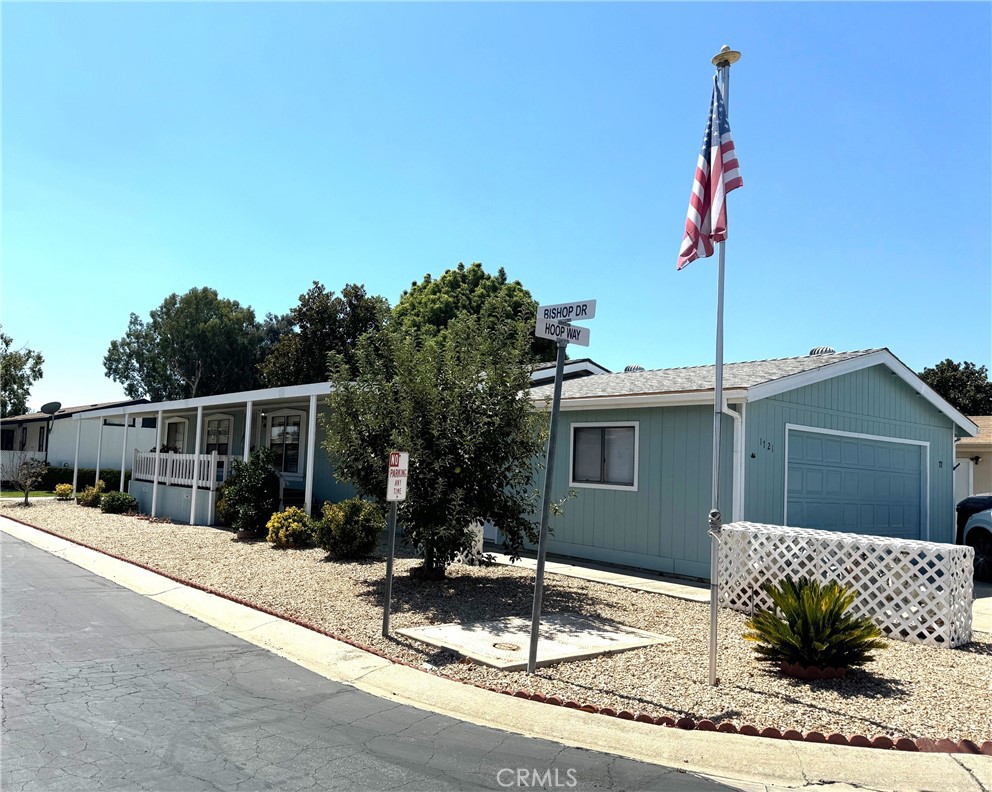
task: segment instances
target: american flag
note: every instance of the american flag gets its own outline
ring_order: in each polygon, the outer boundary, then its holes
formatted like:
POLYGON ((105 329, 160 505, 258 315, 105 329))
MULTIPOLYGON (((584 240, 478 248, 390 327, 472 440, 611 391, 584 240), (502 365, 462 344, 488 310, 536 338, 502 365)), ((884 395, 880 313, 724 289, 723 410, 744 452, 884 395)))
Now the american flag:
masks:
POLYGON ((677 264, 678 271, 697 258, 712 256, 715 244, 727 238, 726 194, 743 185, 721 90, 716 74, 710 112, 698 161, 685 226, 685 233, 677 264))

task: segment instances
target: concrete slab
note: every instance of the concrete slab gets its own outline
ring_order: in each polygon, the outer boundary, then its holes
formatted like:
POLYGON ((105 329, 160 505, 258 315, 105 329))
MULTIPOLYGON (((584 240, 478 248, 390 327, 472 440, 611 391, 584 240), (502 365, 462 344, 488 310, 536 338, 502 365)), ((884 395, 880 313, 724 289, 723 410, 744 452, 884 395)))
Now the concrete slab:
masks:
MULTIPOLYGON (((531 621, 520 617, 507 617, 496 620, 460 624, 456 623, 395 630, 400 634, 423 643, 450 650, 485 665, 505 670, 524 670, 527 666, 530 641, 531 621)), ((542 618, 538 641, 537 666, 543 666, 567 660, 576 660, 674 641, 670 637, 608 622, 571 614, 551 614, 542 618)))

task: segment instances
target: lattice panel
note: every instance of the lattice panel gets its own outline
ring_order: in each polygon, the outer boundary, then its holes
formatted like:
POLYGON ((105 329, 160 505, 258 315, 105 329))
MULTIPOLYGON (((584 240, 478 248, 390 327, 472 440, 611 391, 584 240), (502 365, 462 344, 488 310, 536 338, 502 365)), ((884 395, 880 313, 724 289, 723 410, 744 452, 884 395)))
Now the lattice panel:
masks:
POLYGON ((870 617, 889 638, 946 647, 956 647, 971 640, 973 584, 972 579, 974 549, 963 546, 740 522, 722 527, 719 559, 719 605, 750 614, 757 608, 771 608, 771 600, 761 588, 765 582, 777 583, 787 575, 837 582, 853 587, 857 593, 851 612, 870 617))

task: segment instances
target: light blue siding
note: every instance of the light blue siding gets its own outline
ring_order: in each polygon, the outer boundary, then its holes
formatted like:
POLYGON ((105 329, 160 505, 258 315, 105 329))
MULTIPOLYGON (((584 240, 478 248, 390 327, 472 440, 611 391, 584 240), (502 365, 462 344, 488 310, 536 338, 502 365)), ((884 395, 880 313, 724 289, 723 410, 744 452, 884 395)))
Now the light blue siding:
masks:
MULTIPOLYGON (((571 486, 578 495, 565 503, 564 514, 550 518, 554 534, 548 548, 551 553, 597 560, 698 577, 709 576, 709 544, 707 516, 711 505, 712 433, 713 412, 711 406, 678 407, 561 412, 552 498, 559 499, 569 490, 570 447, 573 423, 639 422, 637 491, 571 486)), ((727 416, 723 426, 723 455, 721 467, 721 509, 729 522, 732 499, 733 421, 727 416)), ((538 476, 538 487, 543 486, 543 476, 538 476)))
POLYGON ((745 453, 745 520, 785 525, 786 425, 795 425, 789 436, 805 427, 857 434, 881 439, 892 438, 926 443, 920 452, 926 480, 921 538, 939 542, 953 542, 953 426, 951 420, 910 388, 885 366, 875 366, 748 404, 746 410, 745 453))

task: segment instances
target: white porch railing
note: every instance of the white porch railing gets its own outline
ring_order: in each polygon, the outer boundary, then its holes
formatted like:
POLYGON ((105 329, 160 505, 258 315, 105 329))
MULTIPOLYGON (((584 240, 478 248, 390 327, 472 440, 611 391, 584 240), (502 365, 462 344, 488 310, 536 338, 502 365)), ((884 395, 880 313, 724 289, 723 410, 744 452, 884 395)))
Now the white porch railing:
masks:
POLYGON ((193 454, 163 453, 158 456, 158 468, 156 477, 156 453, 140 453, 136 451, 132 471, 133 480, 154 481, 167 485, 192 486, 195 478, 197 489, 215 490, 226 480, 229 470, 231 457, 227 455, 220 456, 215 452, 208 454, 193 454))
POLYGON ((973 586, 972 582, 973 548, 964 546, 740 522, 725 525, 721 533, 719 571, 720 605, 745 613, 773 606, 762 586, 765 582, 779 583, 786 575, 836 581, 857 591, 851 611, 855 616, 867 616, 891 639, 953 648, 971 640, 973 586))

